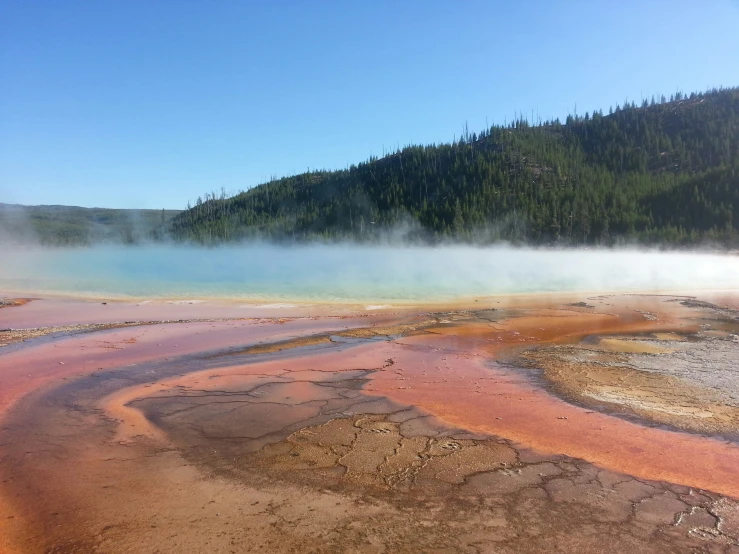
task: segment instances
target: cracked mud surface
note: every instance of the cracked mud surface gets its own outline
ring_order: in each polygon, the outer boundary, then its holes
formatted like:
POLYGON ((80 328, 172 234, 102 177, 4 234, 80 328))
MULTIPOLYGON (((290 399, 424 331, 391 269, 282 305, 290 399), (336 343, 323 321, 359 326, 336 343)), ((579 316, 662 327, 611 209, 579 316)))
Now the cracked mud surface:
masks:
POLYGON ((546 365, 555 359, 573 391, 591 391, 591 374, 577 369, 590 363, 620 373, 614 381, 627 396, 647 379, 680 384, 681 397, 660 396, 663 406, 734 407, 731 322, 711 308, 654 300, 604 297, 555 306, 519 306, 480 310, 354 319, 204 321, 108 330, 24 345, 23 349, 0 356, 0 378, 12 393, 0 394, 0 506, 0 551, 19 552, 558 552, 739 552, 739 452, 727 418, 722 442, 697 434, 640 424, 654 422, 653 409, 622 419, 612 403, 570 404, 550 394, 558 391, 546 365), (526 371, 495 363, 525 358, 542 375, 544 387, 526 371), (22 378, 35 367, 40 380, 28 386, 22 378))

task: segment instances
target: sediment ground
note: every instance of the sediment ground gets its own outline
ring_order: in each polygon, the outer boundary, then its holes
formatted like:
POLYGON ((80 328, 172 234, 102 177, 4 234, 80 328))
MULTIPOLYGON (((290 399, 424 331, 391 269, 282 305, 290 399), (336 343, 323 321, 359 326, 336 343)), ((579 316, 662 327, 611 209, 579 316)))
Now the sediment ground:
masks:
POLYGON ((438 552, 739 552, 739 316, 733 296, 604 295, 591 297, 482 299, 459 307, 386 309, 278 307, 38 300, 0 310, 0 548, 10 552, 438 552))

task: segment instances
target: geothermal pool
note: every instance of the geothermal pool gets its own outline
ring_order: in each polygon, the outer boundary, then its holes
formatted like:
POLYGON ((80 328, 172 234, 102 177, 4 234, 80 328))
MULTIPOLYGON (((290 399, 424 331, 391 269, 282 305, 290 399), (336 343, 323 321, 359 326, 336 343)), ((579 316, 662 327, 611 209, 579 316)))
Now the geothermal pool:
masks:
POLYGON ((106 246, 72 249, 17 248, 1 251, 0 290, 29 294, 56 294, 113 298, 140 297, 194 297, 329 302, 378 302, 399 301, 428 302, 495 295, 540 292, 717 290, 739 288, 739 255, 621 250, 579 250, 521 249, 498 247, 394 247, 335 245, 330 246, 280 247, 260 243, 211 248, 176 246, 152 246, 138 247, 106 246))

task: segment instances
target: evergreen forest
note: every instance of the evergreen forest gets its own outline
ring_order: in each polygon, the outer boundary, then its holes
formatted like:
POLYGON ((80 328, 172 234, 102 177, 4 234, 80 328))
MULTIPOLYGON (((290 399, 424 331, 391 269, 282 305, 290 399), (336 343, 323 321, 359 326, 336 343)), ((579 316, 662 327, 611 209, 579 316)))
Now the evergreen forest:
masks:
POLYGON ((86 246, 99 243, 137 244, 165 238, 164 233, 172 217, 179 213, 179 210, 151 210, 88 208, 73 206, 46 205, 40 206, 24 206, 0 203, 0 245, 6 242, 24 244, 37 244, 45 246, 86 246))
POLYGON ((739 246, 739 88, 732 88, 631 102, 604 111, 569 115, 565 121, 532 121, 522 118, 473 133, 466 131, 449 143, 406 147, 379 158, 375 157, 338 171, 315 171, 273 180, 228 198, 224 192, 208 194, 168 221, 167 232, 177 240, 214 243, 252 238, 298 241, 317 239, 375 241, 394 233, 423 242, 453 241, 487 243, 503 240, 521 244, 606 245, 628 242, 675 245, 713 244, 732 248, 739 246))

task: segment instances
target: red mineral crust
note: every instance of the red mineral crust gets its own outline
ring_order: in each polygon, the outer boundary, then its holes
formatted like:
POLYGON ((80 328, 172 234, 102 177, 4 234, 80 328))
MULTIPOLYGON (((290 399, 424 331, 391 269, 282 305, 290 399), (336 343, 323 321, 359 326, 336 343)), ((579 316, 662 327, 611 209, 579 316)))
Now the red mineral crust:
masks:
MULTIPOLYGON (((455 426, 508 438, 519 444, 544 452, 561 454, 584 459, 613 471, 647 479, 662 480, 710 490, 739 498, 739 445, 694 435, 645 426, 569 404, 532 385, 530 379, 485 361, 484 357, 473 352, 453 353, 443 350, 420 352, 404 348, 400 345, 387 345, 382 355, 394 359, 394 368, 402 369, 402 380, 387 371, 374 376, 368 390, 404 403, 416 406, 455 426)), ((437 348, 441 346, 438 338, 413 337, 401 340, 404 345, 437 348)))
MULTIPOLYGON (((5 443, 0 444, 0 552, 173 549, 173 535, 201 548, 229 548, 248 536, 276 551, 317 548, 329 536, 343 544, 351 534, 349 518, 374 517, 361 525, 382 543, 384 529, 410 510, 416 520, 435 506, 423 528, 397 527, 393 550, 407 552, 422 543, 428 549, 453 531, 444 522, 461 513, 456 529, 484 507, 494 511, 500 535, 468 531, 469 545, 511 540, 510 548, 540 551, 549 531, 527 543, 524 534, 551 515, 569 530, 558 535, 557 549, 590 551, 599 540, 586 534, 589 525, 635 525, 618 538, 618 548, 646 548, 656 528, 662 533, 654 553, 675 541, 694 548, 699 532, 728 544, 737 540, 718 528, 717 512, 727 529, 739 521, 733 497, 739 499, 739 443, 658 426, 565 400, 535 371, 517 364, 518 356, 530 347, 584 344, 584 338, 607 335, 613 348, 639 336, 683 341, 724 316, 713 307, 675 297, 624 295, 567 298, 535 297, 476 302, 434 310, 413 308, 369 315, 354 308, 323 307, 307 318, 304 306, 269 318, 270 309, 231 306, 99 304, 44 300, 0 312, 0 327, 74 326, 0 349, 0 409, 5 443), (516 531, 504 532, 522 504, 538 506, 534 519, 516 531), (278 529, 275 505, 284 511, 283 519, 313 528, 309 537, 278 529), (84 326, 93 323, 117 324, 134 321, 133 326, 100 330, 84 326), (579 513, 556 512, 564 501, 577 503, 579 513), (368 495, 381 498, 372 509, 356 500, 368 495)), ((730 341, 733 322, 724 318, 710 336, 730 341)), ((712 300, 733 306, 724 292, 712 300)), ((360 540, 356 551, 372 551, 360 540)))

